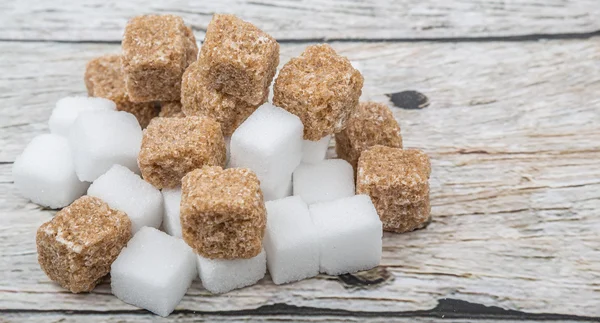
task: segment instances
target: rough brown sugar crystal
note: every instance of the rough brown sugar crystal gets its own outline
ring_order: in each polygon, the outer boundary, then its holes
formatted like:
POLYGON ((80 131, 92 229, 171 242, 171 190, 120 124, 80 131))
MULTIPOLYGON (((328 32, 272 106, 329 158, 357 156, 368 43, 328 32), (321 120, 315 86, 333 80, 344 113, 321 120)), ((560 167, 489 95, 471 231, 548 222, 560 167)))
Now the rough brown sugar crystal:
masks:
POLYGON ((337 54, 330 45, 323 44, 308 46, 300 56, 292 59, 281 68, 274 85, 274 105, 281 107, 298 116, 304 124, 304 139, 317 141, 326 136, 344 129, 347 120, 357 107, 359 98, 362 92, 363 78, 359 71, 353 68, 348 59, 337 54))
POLYGON ((233 96, 252 105, 259 105, 263 102, 279 63, 279 45, 274 38, 259 29, 255 26, 232 15, 222 14, 215 14, 208 26, 204 42, 201 49, 200 57, 208 66, 207 80, 210 87, 233 96))
POLYGON ((189 172, 204 165, 215 166, 224 166, 226 157, 226 149, 223 135, 219 123, 212 119, 205 117, 163 118, 158 117, 152 120, 149 125, 144 131, 141 148, 138 158, 138 162, 143 178, 157 188, 174 188, 180 185, 182 178, 189 172))
POLYGON ((123 52, 122 62, 126 78, 126 89, 132 101, 136 102, 159 101, 172 101, 180 99, 181 83, 181 78, 187 66, 196 60, 198 51, 195 38, 190 28, 185 25, 182 18, 174 15, 146 15, 133 18, 127 24, 122 42, 123 52))
POLYGON ((110 270, 111 265, 131 237, 131 222, 125 213, 112 209, 103 201, 95 197, 83 196, 75 201, 69 206, 58 212, 54 218, 39 227, 36 238, 39 264, 48 277, 73 293, 88 292, 94 288, 110 270))
POLYGON ((120 55, 106 55, 93 59, 87 63, 84 79, 89 96, 100 97, 114 101, 118 110, 128 112, 134 115, 143 129, 147 126, 151 119, 158 115, 158 110, 153 102, 146 102, 136 103, 131 101, 125 89, 125 76, 122 69, 120 55))
POLYGON ((182 111, 182 105, 180 101, 168 101, 164 102, 160 102, 161 109, 160 110, 159 117, 164 117, 168 118, 172 117, 179 118, 185 117, 185 115, 182 111))
POLYGON ((429 186, 428 182, 431 171, 429 158, 423 151, 411 149, 407 150, 377 145, 363 152, 358 160, 357 181, 356 193, 369 195, 383 223, 384 231, 405 232, 414 230, 424 226, 430 219, 429 186))
POLYGON ((207 80, 207 66, 202 58, 189 66, 183 76, 182 85, 182 109, 186 116, 206 116, 214 119, 221 123, 222 129, 225 136, 230 136, 240 124, 244 121, 263 103, 267 100, 268 90, 265 94, 265 97, 256 105, 248 103, 233 96, 211 88, 207 80))
POLYGON ((358 159, 364 150, 375 145, 382 145, 391 147, 402 148, 402 138, 400 132, 400 127, 389 108, 385 104, 373 102, 361 102, 346 124, 346 128, 335 135, 336 149, 338 157, 343 159, 350 163, 356 171, 358 159))
POLYGON ((211 167, 207 166, 189 173, 182 179, 181 222, 184 240, 199 254, 204 257, 213 259, 217 258, 222 259, 249 258, 257 256, 261 251, 266 221, 266 210, 258 178, 252 170, 241 168, 232 168, 224 170, 220 167, 211 167))

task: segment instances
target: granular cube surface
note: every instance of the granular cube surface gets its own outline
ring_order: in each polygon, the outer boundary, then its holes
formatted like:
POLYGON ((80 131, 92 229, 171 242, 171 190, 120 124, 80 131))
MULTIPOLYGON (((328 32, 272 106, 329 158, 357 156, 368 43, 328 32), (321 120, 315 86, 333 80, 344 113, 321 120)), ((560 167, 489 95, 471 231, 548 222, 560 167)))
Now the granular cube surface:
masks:
POLYGON ((252 114, 234 133, 231 140, 231 154, 230 167, 244 167, 249 168, 255 172, 260 180, 261 188, 266 199, 277 199, 281 194, 282 186, 285 186, 295 168, 299 165, 302 157, 302 147, 303 143, 302 136, 303 127, 298 117, 278 107, 265 103, 252 114))
POLYGON ((400 127, 389 108, 385 104, 373 102, 361 102, 356 110, 350 118, 345 129, 335 135, 336 143, 336 151, 339 157, 348 161, 356 170, 358 159, 363 151, 375 145, 382 145, 392 147, 402 148, 402 138, 400 132, 400 127))
POLYGON ((158 109, 153 102, 146 102, 136 103, 131 101, 125 87, 125 76, 121 64, 121 55, 105 55, 91 60, 87 64, 84 79, 87 89, 89 95, 93 97, 105 98, 114 101, 118 110, 128 112, 132 114, 136 117, 142 128, 146 128, 150 120, 158 115, 158 109))
POLYGON ((170 235, 178 238, 182 238, 182 233, 180 217, 181 189, 181 186, 177 188, 169 189, 163 189, 162 192, 164 204, 164 208, 163 227, 164 231, 170 235))
POLYGON ((59 100, 53 110, 48 122, 51 133, 68 137, 72 125, 79 114, 86 111, 103 110, 115 110, 116 106, 114 102, 110 100, 102 98, 82 97, 66 97, 59 100))
POLYGON ((132 172, 127 168, 120 165, 114 165, 110 170, 96 179, 88 189, 88 195, 100 198, 110 206, 111 208, 125 212, 132 222, 132 233, 134 234, 144 226, 159 228, 161 224, 163 215, 163 200, 161 192, 132 172))
POLYGON ((130 221, 124 213, 110 208, 107 204, 98 198, 83 196, 64 209, 58 212, 52 220, 41 225, 37 231, 36 239, 39 264, 49 278, 74 293, 91 291, 109 271, 111 265, 131 236, 130 221))
POLYGON ((345 197, 349 197, 355 195, 354 178, 353 168, 345 161, 341 159, 328 159, 315 164, 302 164, 293 172, 293 189, 294 195, 299 196, 308 204, 333 200, 345 197))
POLYGON ((61 136, 53 134, 44 134, 36 137, 30 142, 20 156, 16 158, 12 171, 15 186, 23 196, 40 205, 52 208, 60 208, 66 206, 84 194, 90 184, 77 179, 71 153, 67 139, 61 136))
POLYGON ((141 151, 138 160, 143 177, 147 181, 158 188, 173 188, 181 185, 181 180, 186 173, 206 165, 213 165, 224 166, 226 161, 226 147, 219 123, 210 118, 202 117, 187 117, 183 118, 154 118, 144 132, 141 151))
POLYGON ((161 107, 160 110, 159 117, 173 117, 180 118, 185 117, 185 115, 182 111, 182 105, 180 101, 166 101, 160 103, 161 107))
POLYGON ((183 240, 170 236, 154 228, 144 227, 135 234, 113 264, 110 271, 112 293, 122 301, 145 309, 164 317, 170 314, 180 302, 193 280, 197 275, 196 260, 193 251, 187 246, 183 240))
POLYGON ((280 71, 274 85, 274 92, 273 103, 300 117, 304 125, 304 139, 317 141, 328 135, 339 132, 344 129, 347 120, 357 107, 359 98, 362 92, 363 78, 359 71, 353 68, 348 59, 337 54, 330 45, 323 44, 309 46, 299 57, 291 59, 280 71))
POLYGON ((325 157, 329 144, 332 135, 328 135, 317 141, 303 140, 303 150, 302 163, 317 163, 325 159, 325 157))
POLYGON ((307 204, 298 196, 294 196, 278 200, 266 202, 267 216, 267 224, 264 242, 264 248, 267 254, 267 263, 270 274, 275 284, 281 284, 312 277, 317 275, 319 271, 319 245, 317 231, 310 217, 307 204))
POLYGON ((126 26, 122 43, 123 51, 122 62, 125 75, 126 88, 131 100, 135 102, 162 101, 171 101, 180 99, 182 75, 187 67, 196 60, 198 51, 195 38, 191 29, 185 25, 182 18, 174 15, 145 15, 132 18, 126 26))
POLYGON ((201 49, 200 57, 207 65, 207 80, 210 87, 233 96, 252 105, 259 105, 264 102, 279 62, 279 45, 274 38, 259 29, 250 23, 244 21, 232 15, 222 14, 215 14, 207 29, 205 39, 201 49))
POLYGON ((429 178, 431 171, 430 161, 427 155, 421 151, 412 149, 406 150, 378 145, 363 152, 358 162, 357 179, 357 194, 368 194, 372 199, 386 231, 403 232, 411 231, 423 226, 429 221, 430 215, 429 192, 429 178))
POLYGON ((126 112, 118 111, 88 111, 80 114, 75 121, 69 135, 69 142, 74 160, 75 167, 77 175, 80 180, 90 182, 106 172, 115 164, 120 164, 135 172, 139 172, 137 160, 142 138, 142 131, 138 122, 134 116, 126 112))
POLYGON ((369 197, 365 195, 356 195, 356 196, 344 198, 332 201, 309 205, 309 211, 319 237, 320 255, 320 271, 332 275, 336 275, 370 269, 379 265, 382 253, 382 224, 369 197))
POLYGON ((225 136, 230 136, 241 123, 245 120, 263 103, 267 100, 268 90, 263 99, 257 104, 251 104, 225 93, 212 88, 206 77, 208 69, 202 58, 188 67, 183 76, 182 85, 182 109, 185 114, 189 116, 205 116, 210 117, 221 123, 222 129, 225 136))
POLYGON ((258 179, 254 173, 248 169, 238 168, 223 169, 219 167, 205 167, 197 169, 187 174, 182 181, 181 221, 183 238, 196 252, 206 258, 232 259, 239 258, 252 258, 260 253, 266 220, 266 213, 263 198, 258 179))
POLYGON ((210 259, 197 255, 197 262, 200 278, 205 289, 215 294, 224 293, 236 289, 252 285, 264 277, 266 270, 266 257, 263 249, 257 256, 247 259, 210 259))

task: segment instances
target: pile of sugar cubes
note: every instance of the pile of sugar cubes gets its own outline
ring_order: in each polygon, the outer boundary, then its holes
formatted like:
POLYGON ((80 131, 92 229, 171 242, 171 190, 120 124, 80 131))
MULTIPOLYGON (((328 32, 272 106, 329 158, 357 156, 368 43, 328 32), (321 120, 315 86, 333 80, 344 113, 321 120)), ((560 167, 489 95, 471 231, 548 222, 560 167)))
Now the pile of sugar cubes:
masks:
POLYGON ((362 74, 327 44, 308 46, 302 54, 283 65, 273 85, 273 103, 266 102, 279 64, 279 45, 275 39, 251 24, 231 15, 216 14, 210 23, 199 54, 194 35, 179 16, 167 15, 148 15, 132 18, 125 29, 122 54, 98 57, 88 63, 84 77, 89 97, 67 97, 57 102, 49 121, 50 134, 35 136, 15 162, 13 172, 15 184, 23 196, 44 207, 62 210, 38 229, 36 239, 40 266, 49 278, 74 293, 91 291, 110 272, 112 293, 124 301, 166 317, 174 310, 194 279, 199 277, 205 289, 213 293, 223 293, 257 283, 268 271, 274 284, 284 284, 324 274, 336 275, 370 269, 379 265, 382 253, 382 231, 407 232, 426 226, 430 217, 429 189, 430 161, 422 151, 403 149, 399 126, 386 104, 359 101, 363 84, 362 74), (334 134, 338 159, 324 159, 331 139, 334 134))

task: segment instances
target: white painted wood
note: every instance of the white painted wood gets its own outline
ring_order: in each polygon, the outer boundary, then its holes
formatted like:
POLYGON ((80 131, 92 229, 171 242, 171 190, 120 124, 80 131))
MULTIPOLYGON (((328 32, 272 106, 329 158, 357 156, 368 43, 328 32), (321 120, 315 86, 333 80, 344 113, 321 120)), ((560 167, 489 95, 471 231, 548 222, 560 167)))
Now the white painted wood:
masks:
POLYGON ((477 37, 496 37, 537 34, 583 33, 600 30, 600 7, 597 0, 515 0, 493 1, 469 0, 453 1, 431 0, 377 0, 373 1, 357 0, 352 1, 290 0, 162 1, 133 1, 103 0, 72 1, 66 0, 44 1, 26 1, 11 0, 0 3, 1 39, 23 39, 77 41, 119 41, 126 21, 133 16, 146 13, 170 13, 181 15, 196 31, 199 39, 203 39, 203 33, 213 13, 234 13, 254 23, 280 40, 317 39, 395 39, 477 37))

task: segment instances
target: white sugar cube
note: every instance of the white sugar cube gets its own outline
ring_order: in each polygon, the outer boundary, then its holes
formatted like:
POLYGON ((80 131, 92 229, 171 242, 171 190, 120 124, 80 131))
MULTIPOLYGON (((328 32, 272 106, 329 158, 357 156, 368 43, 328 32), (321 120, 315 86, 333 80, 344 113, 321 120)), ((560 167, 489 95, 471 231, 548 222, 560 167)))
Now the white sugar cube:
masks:
POLYGON ((355 195, 354 178, 354 172, 352 166, 344 160, 340 159, 328 159, 315 164, 301 164, 293 173, 293 194, 299 196, 308 204, 333 200, 344 197, 349 197, 355 195))
POLYGON ((267 265, 274 284, 282 284, 316 276, 319 271, 319 247, 317 231, 311 219, 307 204, 299 197, 295 196, 273 201, 266 202, 267 220, 265 235, 263 244, 267 255, 267 265))
POLYGON ((264 277, 266 270, 266 255, 263 249, 257 256, 249 259, 235 259, 231 260, 221 259, 210 259, 197 255, 197 263, 200 276, 204 288, 213 293, 217 294, 226 292, 254 284, 264 277))
POLYGON ((329 144, 332 135, 328 135, 317 141, 303 140, 303 150, 302 163, 317 163, 325 159, 325 157, 329 144))
POLYGON ((53 134, 44 134, 36 137, 29 143, 20 156, 16 158, 13 167, 13 177, 15 185, 22 195, 37 204, 52 208, 60 208, 68 205, 85 193, 90 183, 82 182, 77 178, 68 141, 64 137, 53 134))
POLYGON ((104 98, 90 97, 66 97, 59 100, 53 110, 49 120, 49 126, 51 133, 52 133, 68 137, 71 126, 77 117, 81 112, 99 110, 116 110, 116 104, 112 101, 104 98))
POLYGON ((76 173, 80 180, 93 181, 116 164, 122 165, 139 174, 137 162, 137 157, 140 149, 142 137, 142 130, 136 118, 130 113, 119 111, 87 111, 79 114, 72 126, 69 136, 69 142, 74 158, 76 173))
POLYGON ((292 195, 293 191, 292 177, 288 176, 287 178, 284 178, 283 182, 280 183, 274 186, 274 189, 268 191, 263 193, 264 200, 267 201, 275 200, 284 198, 292 195))
POLYGON ((379 265, 382 253, 382 223, 368 195, 357 195, 352 197, 339 199, 332 201, 309 205, 309 211, 319 237, 320 253, 320 271, 332 275, 336 275, 370 269, 379 265))
POLYGON ((131 220, 132 226, 132 234, 136 232, 144 226, 159 228, 162 222, 163 210, 163 199, 160 191, 127 168, 120 165, 113 165, 110 170, 96 179, 88 189, 88 195, 100 198, 104 201, 112 208, 125 212, 131 220))
POLYGON ((119 255, 110 268, 112 293, 122 301, 148 310, 163 317, 169 315, 176 307, 197 275, 195 255, 190 247, 182 240, 168 235, 154 228, 144 227, 136 233, 119 255))
POLYGON ((162 192, 164 203, 164 207, 163 228, 168 234, 182 239, 182 229, 180 219, 180 215, 181 191, 181 187, 173 189, 163 189, 162 192))
POLYGON ((276 196, 284 182, 299 164, 302 157, 303 133, 303 125, 298 117, 278 107, 265 103, 260 107, 246 120, 240 126, 233 134, 231 140, 231 157, 229 166, 249 168, 255 172, 261 183, 261 188, 265 196, 276 196))

